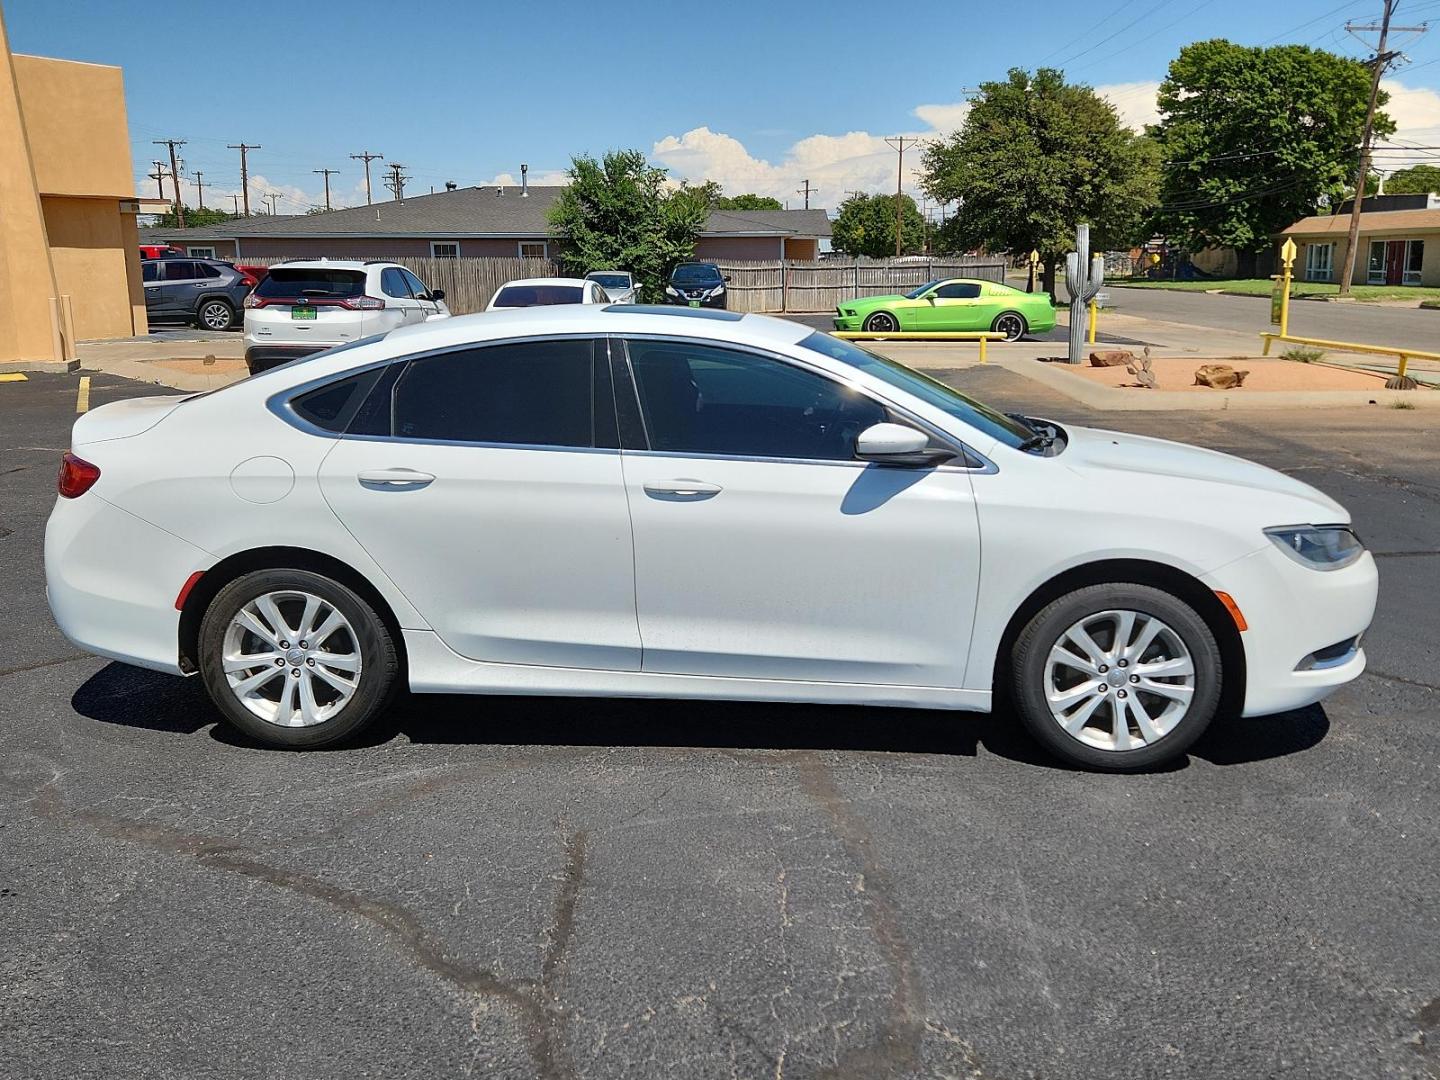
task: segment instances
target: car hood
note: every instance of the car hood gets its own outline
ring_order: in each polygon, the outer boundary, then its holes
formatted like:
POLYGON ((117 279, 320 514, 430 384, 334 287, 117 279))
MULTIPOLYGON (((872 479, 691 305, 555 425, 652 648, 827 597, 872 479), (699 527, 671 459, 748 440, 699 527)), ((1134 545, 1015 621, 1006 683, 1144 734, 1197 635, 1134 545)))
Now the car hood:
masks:
POLYGON ((863 297, 841 302, 840 307, 861 308, 883 306, 908 301, 908 297, 901 294, 886 295, 863 297))
POLYGON ((1221 485, 1255 494, 1275 518, 1270 524, 1308 523, 1315 524, 1349 523, 1351 515, 1332 498, 1312 486, 1276 470, 1239 457, 1167 440, 1097 429, 1067 426, 1068 444, 1060 459, 1074 470, 1103 478, 1107 474, 1125 474, 1172 482, 1168 489, 1163 484, 1153 488, 1158 499, 1168 496, 1184 498, 1189 485, 1221 485))
POLYGON ((150 429, 178 406, 188 395, 171 395, 134 398, 108 403, 87 412, 77 420, 72 429, 71 444, 73 448, 100 442, 131 437, 150 429))

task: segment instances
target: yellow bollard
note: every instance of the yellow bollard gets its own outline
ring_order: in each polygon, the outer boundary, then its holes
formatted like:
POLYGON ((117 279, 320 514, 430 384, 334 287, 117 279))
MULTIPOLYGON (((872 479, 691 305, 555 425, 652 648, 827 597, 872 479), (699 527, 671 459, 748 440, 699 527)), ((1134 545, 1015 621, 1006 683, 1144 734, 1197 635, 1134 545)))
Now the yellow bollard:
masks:
POLYGON ((1399 357, 1397 375, 1401 378, 1405 378, 1407 374, 1408 357, 1402 353, 1399 357))
POLYGON ((988 339, 985 337, 980 337, 979 342, 979 363, 983 364, 987 363, 987 349, 988 339))
POLYGON ((1095 300, 1092 299, 1089 303, 1088 322, 1088 335, 1087 339, 1089 344, 1095 344, 1096 340, 1098 313, 1098 306, 1095 300))

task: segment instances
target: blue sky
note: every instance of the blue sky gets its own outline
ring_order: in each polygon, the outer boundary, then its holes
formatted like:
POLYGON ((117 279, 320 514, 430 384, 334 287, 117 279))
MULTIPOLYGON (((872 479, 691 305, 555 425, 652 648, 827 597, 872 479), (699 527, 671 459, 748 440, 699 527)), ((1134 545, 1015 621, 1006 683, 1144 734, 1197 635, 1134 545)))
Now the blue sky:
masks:
MULTIPOLYGON (((337 205, 364 201, 361 165, 347 156, 366 148, 407 165, 412 195, 453 180, 465 184, 512 180, 526 161, 533 181, 551 179, 575 153, 636 146, 683 178, 717 180, 729 191, 759 190, 800 204, 794 190, 805 177, 820 189, 812 205, 835 206, 848 190, 893 190, 895 158, 881 140, 901 132, 935 137, 963 119, 966 91, 1014 66, 1061 65, 1071 78, 1103 88, 1126 118, 1143 123, 1152 108, 1154 87, 1181 44, 1212 36, 1248 43, 1301 42, 1359 56, 1365 49, 1342 31, 1344 22, 1377 16, 1381 0, 1094 0, 1090 5, 1022 0, 996 5, 960 0, 929 4, 723 0, 657 3, 641 0, 474 2, 279 4, 258 0, 235 5, 81 0, 1 0, 14 50, 123 66, 134 156, 142 193, 154 193, 149 160, 164 153, 150 139, 184 137, 186 169, 203 171, 210 205, 239 188, 238 155, 224 144, 251 142, 252 191, 279 191, 281 212, 298 212, 321 197, 317 168, 339 168, 331 186, 337 205)), ((1440 144, 1440 0, 1400 0, 1399 22, 1436 19, 1436 31, 1405 47, 1415 63, 1393 74, 1402 138, 1440 144)))

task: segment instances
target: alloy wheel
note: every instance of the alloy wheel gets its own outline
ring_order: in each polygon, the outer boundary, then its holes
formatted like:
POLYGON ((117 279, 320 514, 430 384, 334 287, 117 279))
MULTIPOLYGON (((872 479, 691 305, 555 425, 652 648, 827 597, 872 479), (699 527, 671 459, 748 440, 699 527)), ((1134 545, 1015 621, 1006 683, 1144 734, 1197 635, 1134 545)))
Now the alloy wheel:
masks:
POLYGON ((1005 314, 997 319, 994 326, 995 331, 1004 334, 1007 341, 1015 341, 1020 339, 1025 331, 1024 321, 1019 316, 1012 314, 1005 314))
POLYGON ((894 333, 897 328, 897 322, 891 314, 881 312, 871 316, 868 325, 869 331, 873 333, 894 333))
POLYGON ((211 303, 204 306, 201 312, 201 319, 208 329, 215 330, 221 330, 228 329, 232 321, 232 316, 229 308, 222 303, 211 303))
POLYGON ((226 682, 241 705, 262 720, 281 727, 307 727, 329 721, 345 707, 359 688, 362 666, 360 647, 354 628, 335 605, 311 593, 295 590, 264 592, 240 608, 226 628, 221 651, 226 682))
POLYGON ((1132 610, 1107 610, 1083 617, 1068 628, 1051 647, 1044 669, 1044 690, 1052 718, 1070 737, 1099 750, 1118 752, 1148 747, 1169 735, 1186 716, 1196 689, 1196 667, 1191 653, 1176 631, 1155 616, 1132 610))

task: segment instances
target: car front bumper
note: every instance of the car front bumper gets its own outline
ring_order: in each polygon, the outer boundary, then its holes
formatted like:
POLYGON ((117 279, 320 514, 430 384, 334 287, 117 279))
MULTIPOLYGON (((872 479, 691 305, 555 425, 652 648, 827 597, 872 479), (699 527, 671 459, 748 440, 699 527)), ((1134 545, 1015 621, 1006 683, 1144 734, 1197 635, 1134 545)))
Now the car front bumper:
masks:
POLYGON ((1210 588, 1227 593, 1236 603, 1248 625, 1240 635, 1245 651, 1247 681, 1243 715, 1260 716, 1296 709, 1318 702, 1365 671, 1366 657, 1359 640, 1372 621, 1378 593, 1378 573, 1373 557, 1367 552, 1352 565, 1336 571, 1318 571, 1299 565, 1272 544, 1206 575, 1203 580, 1210 588))
POLYGON ((665 304, 677 306, 697 306, 702 308, 721 309, 726 309, 728 293, 723 293, 719 295, 694 299, 683 296, 665 296, 665 304))
POLYGON ((833 320, 835 330, 857 332, 862 330, 863 326, 864 316, 860 315, 848 316, 837 313, 833 320))

